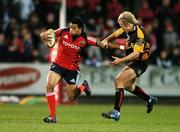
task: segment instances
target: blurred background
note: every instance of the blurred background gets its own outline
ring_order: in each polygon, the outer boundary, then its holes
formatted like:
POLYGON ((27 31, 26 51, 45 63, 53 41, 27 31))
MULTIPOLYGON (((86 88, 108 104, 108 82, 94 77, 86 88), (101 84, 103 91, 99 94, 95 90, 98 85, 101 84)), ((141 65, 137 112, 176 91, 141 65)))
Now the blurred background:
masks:
MULTIPOLYGON (((48 49, 41 40, 39 34, 44 31, 50 28, 55 29, 66 26, 69 20, 76 16, 81 16, 85 23, 85 30, 88 35, 103 39, 118 28, 117 19, 120 13, 126 10, 128 10, 135 14, 136 17, 144 28, 151 42, 151 56, 149 69, 139 78, 138 83, 139 85, 144 87, 145 91, 162 99, 162 102, 178 103, 180 95, 180 26, 180 0, 0 0, 0 102, 13 102, 22 103, 21 97, 28 97, 25 99, 34 99, 35 97, 45 95, 45 88, 44 88, 49 67, 56 53, 56 48, 48 49)), ((123 66, 114 68, 108 65, 112 55, 122 57, 125 53, 117 49, 118 50, 106 50, 94 47, 89 47, 82 51, 81 63, 82 73, 81 81, 85 79, 89 81, 94 98, 89 100, 83 96, 78 101, 87 102, 99 102, 103 103, 112 102, 113 97, 115 92, 113 82, 115 75, 120 71, 123 66)), ((57 103, 64 103, 68 102, 66 95, 65 82, 61 82, 56 88, 57 94, 57 103)), ((131 94, 127 93, 126 101, 131 102, 139 102, 131 94)), ((116 40, 116 43, 125 43, 125 37, 116 40)), ((38 98, 36 101, 45 101, 38 98)))

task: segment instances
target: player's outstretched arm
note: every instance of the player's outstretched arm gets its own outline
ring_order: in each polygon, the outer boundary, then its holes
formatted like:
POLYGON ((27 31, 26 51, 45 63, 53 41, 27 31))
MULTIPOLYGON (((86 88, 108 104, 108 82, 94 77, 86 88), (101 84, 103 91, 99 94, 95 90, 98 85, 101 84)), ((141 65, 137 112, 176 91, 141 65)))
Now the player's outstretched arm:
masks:
POLYGON ((117 49, 121 48, 119 49, 124 50, 126 49, 126 47, 120 46, 121 45, 111 43, 110 41, 118 37, 125 32, 124 31, 121 27, 120 29, 117 30, 108 36, 104 39, 103 38, 102 42, 105 46, 105 48, 117 49))
POLYGON ((97 40, 97 42, 96 42, 98 47, 104 48, 107 49, 108 47, 109 46, 104 43, 101 42, 103 41, 97 40))
POLYGON ((95 46, 107 49, 109 48, 112 49, 119 49, 120 48, 121 49, 120 45, 119 45, 115 43, 115 44, 108 42, 107 43, 103 40, 101 41, 93 37, 87 37, 87 41, 89 45, 94 46, 95 46))
POLYGON ((115 49, 126 50, 127 49, 126 45, 122 45, 115 43, 109 42, 106 44, 107 43, 103 43, 103 41, 99 41, 99 47, 107 49, 115 49))
POLYGON ((101 41, 102 45, 104 45, 104 48, 108 49, 110 45, 109 42, 111 40, 116 37, 113 35, 115 34, 112 34, 110 35, 101 41))
POLYGON ((116 43, 112 43, 108 42, 108 48, 111 49, 116 49, 125 50, 126 48, 126 46, 124 45, 120 45, 116 43))

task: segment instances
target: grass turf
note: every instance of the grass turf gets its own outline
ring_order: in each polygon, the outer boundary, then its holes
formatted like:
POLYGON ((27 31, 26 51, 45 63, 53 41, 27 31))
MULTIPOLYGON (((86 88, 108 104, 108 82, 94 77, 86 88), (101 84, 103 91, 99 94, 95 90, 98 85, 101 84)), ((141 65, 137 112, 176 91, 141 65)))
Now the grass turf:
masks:
POLYGON ((177 106, 161 105, 156 105, 154 111, 150 114, 146 114, 146 107, 143 105, 123 105, 121 115, 122 115, 121 119, 117 122, 112 120, 105 119, 101 117, 101 112, 105 112, 112 109, 112 105, 75 105, 71 106, 67 105, 57 106, 57 115, 58 123, 54 124, 47 124, 43 123, 42 119, 48 114, 48 110, 46 105, 25 105, 23 106, 11 104, 0 104, 0 132, 180 132, 180 106, 176 105, 177 106))

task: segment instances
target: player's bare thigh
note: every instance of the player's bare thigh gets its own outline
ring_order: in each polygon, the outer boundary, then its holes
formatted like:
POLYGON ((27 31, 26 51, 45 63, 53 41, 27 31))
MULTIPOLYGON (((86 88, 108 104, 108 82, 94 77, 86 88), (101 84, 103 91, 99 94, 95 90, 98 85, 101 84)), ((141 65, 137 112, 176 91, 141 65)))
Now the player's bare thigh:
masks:
POLYGON ((74 100, 75 98, 75 96, 76 92, 75 94, 77 87, 77 85, 75 84, 67 84, 67 88, 66 86, 67 90, 67 94, 69 98, 69 99, 74 100))
POLYGON ((130 83, 131 81, 132 83, 135 78, 136 80, 136 74, 133 69, 127 66, 125 66, 123 70, 116 76, 115 81, 115 87, 118 88, 125 88, 129 87, 130 83))
POLYGON ((62 79, 61 75, 53 71, 49 71, 47 76, 47 80, 46 87, 47 92, 53 92, 53 90, 58 83, 60 79, 61 80, 62 79))

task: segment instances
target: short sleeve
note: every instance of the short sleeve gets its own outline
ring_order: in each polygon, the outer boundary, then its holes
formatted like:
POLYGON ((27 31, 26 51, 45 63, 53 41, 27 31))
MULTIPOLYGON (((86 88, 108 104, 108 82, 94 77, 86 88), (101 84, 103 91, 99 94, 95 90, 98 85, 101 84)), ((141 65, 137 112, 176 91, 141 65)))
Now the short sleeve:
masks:
POLYGON ((59 28, 55 30, 56 37, 59 37, 61 33, 63 30, 64 29, 66 28, 59 28))
POLYGON ((123 35, 124 30, 121 28, 119 29, 114 32, 113 33, 115 37, 117 37, 121 35, 122 33, 123 35))

